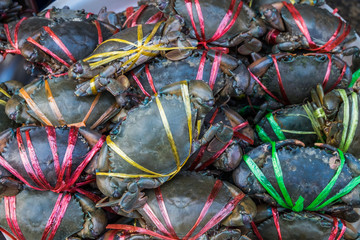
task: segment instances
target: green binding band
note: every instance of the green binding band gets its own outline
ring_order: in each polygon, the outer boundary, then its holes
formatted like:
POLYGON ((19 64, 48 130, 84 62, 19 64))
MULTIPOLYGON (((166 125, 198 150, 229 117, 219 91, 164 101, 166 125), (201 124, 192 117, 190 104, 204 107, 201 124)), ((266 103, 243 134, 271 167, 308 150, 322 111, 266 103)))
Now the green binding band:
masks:
POLYGON ((359 113, 358 112, 358 97, 356 93, 354 91, 351 95, 352 104, 351 115, 351 120, 347 136, 345 136, 345 138, 346 140, 342 150, 346 153, 351 144, 354 138, 355 134, 358 124, 359 113))
MULTIPOLYGON (((285 201, 283 199, 269 181, 254 161, 248 155, 244 155, 244 160, 252 172, 260 183, 266 190, 276 201, 279 205, 285 208, 291 209, 292 211, 299 212, 304 210, 304 198, 300 196, 294 206, 284 183, 280 162, 277 155, 275 142, 271 142, 272 148, 272 162, 276 179, 281 192, 284 197, 285 201)), ((329 195, 339 176, 342 170, 345 163, 345 158, 343 153, 339 148, 338 151, 341 163, 337 170, 335 174, 328 184, 309 206, 305 208, 305 210, 316 211, 332 203, 348 193, 360 183, 360 176, 354 179, 345 187, 334 196, 327 200, 326 202, 322 203, 329 195)))
POLYGON ((266 117, 272 128, 274 132, 280 141, 285 140, 286 140, 286 138, 277 122, 276 122, 272 113, 270 113, 266 115, 266 117))
POLYGON ((322 136, 321 126, 317 119, 314 115, 311 109, 312 109, 312 107, 310 103, 306 103, 308 104, 304 104, 303 107, 309 118, 311 122, 313 128, 319 139, 322 143, 326 143, 325 142, 322 136))
POLYGON ((345 90, 343 89, 339 89, 338 91, 343 101, 344 105, 343 123, 343 132, 341 140, 339 147, 340 149, 344 149, 344 146, 346 141, 348 128, 349 122, 350 112, 349 101, 345 90))
MULTIPOLYGON (((281 129, 281 128, 275 120, 275 119, 272 113, 270 113, 266 115, 266 116, 272 129, 280 141, 282 140, 286 140, 286 135, 285 137, 284 133, 295 134, 306 134, 304 135, 311 134, 316 134, 316 132, 310 131, 301 131, 291 130, 281 129)), ((258 125, 256 125, 256 130, 261 140, 265 143, 271 143, 272 141, 263 128, 258 125)), ((308 116, 299 114, 290 114, 287 116, 294 116, 299 117, 299 116, 308 118, 308 116)))
POLYGON ((317 108, 313 113, 316 118, 326 118, 326 115, 323 109, 324 108, 317 108))
POLYGON ((360 77, 360 69, 358 69, 354 74, 353 72, 352 79, 352 80, 348 87, 350 88, 354 87, 353 86, 360 77))
POLYGON ((267 143, 273 142, 272 141, 268 135, 266 133, 263 128, 258 125, 255 126, 255 127, 258 134, 258 135, 262 141, 262 142, 267 143))

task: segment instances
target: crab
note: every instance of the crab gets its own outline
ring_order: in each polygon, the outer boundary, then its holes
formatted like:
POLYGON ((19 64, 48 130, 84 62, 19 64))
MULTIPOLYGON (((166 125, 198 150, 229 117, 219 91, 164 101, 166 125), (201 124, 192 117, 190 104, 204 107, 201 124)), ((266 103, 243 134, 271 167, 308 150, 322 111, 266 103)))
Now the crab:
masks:
MULTIPOLYGON (((185 81, 170 85, 163 89, 158 96, 151 99, 146 103, 129 111, 125 120, 121 124, 118 129, 108 136, 106 142, 100 152, 97 162, 98 169, 96 175, 97 186, 105 196, 111 197, 110 201, 98 206, 114 206, 119 214, 126 214, 131 213, 133 209, 144 204, 146 200, 143 195, 142 190, 156 188, 174 176, 186 163, 191 153, 195 152, 197 148, 213 139, 219 133, 216 128, 211 128, 212 134, 205 133, 202 139, 197 140, 196 123, 202 123, 204 117, 211 109, 214 102, 210 87, 201 81, 193 80, 188 83, 185 81), (198 140, 201 144, 193 143, 198 140), (147 133, 143 134, 145 128, 147 133), (190 100, 192 104, 190 109, 190 100)), ((222 125, 217 126, 220 130, 222 125)))
MULTIPOLYGON (((201 171, 211 164, 217 169, 226 172, 232 171, 239 165, 243 155, 243 149, 253 144, 254 138, 254 132, 247 121, 236 112, 227 106, 223 106, 219 107, 216 107, 208 113, 204 121, 203 128, 200 132, 200 140, 205 133, 209 135, 204 138, 209 144, 203 144, 199 142, 196 143, 202 146, 198 151, 191 155, 188 161, 189 170, 201 171), (219 124, 224 126, 220 128, 218 126, 219 124), (209 141, 211 135, 213 135, 212 139, 209 141), (212 131, 213 127, 217 132, 212 131)), ((187 169, 186 165, 184 168, 187 169)))
POLYGON ((337 218, 333 218, 327 215, 311 212, 289 212, 282 209, 271 208, 267 206, 261 205, 257 209, 258 213, 254 220, 256 227, 252 227, 258 230, 259 235, 255 234, 253 231, 246 235, 253 239, 260 236, 265 240, 277 239, 281 234, 281 239, 288 240, 297 239, 320 240, 327 240, 333 236, 337 239, 353 240, 358 239, 358 231, 349 223, 337 218), (274 226, 278 223, 280 233, 274 226))
POLYGON ((56 192, 70 191, 76 183, 90 180, 94 175, 94 167, 92 158, 100 148, 104 140, 97 132, 82 128, 62 128, 29 126, 16 129, 17 130, 10 129, 1 133, 0 138, 1 155, 0 160, 0 196, 12 196, 25 187, 41 191, 46 191, 48 190, 56 192))
POLYGON ((86 12, 84 9, 78 10, 71 10, 69 6, 65 6, 62 8, 56 8, 54 5, 52 8, 46 9, 37 14, 37 16, 52 19, 58 19, 60 18, 68 20, 78 19, 79 20, 91 19, 93 20, 97 19, 95 14, 86 12))
POLYGON ((288 139, 296 139, 302 141, 307 146, 313 146, 318 140, 318 136, 312 125, 311 120, 306 111, 303 105, 292 105, 273 111, 272 113, 268 113, 265 117, 260 120, 256 126, 256 130, 259 138, 262 142, 267 143, 273 141, 278 141, 288 139))
POLYGON ((64 73, 71 64, 91 53, 99 43, 113 35, 117 30, 115 27, 103 22, 86 20, 82 20, 54 19, 50 19, 43 17, 31 17, 29 18, 24 18, 17 22, 5 25, 1 32, 2 38, 6 40, 1 43, 0 49, 6 54, 9 53, 21 54, 27 61, 41 66, 50 73, 64 73))
POLYGON ((11 197, 7 197, 0 199, 1 208, 6 210, 0 212, 0 226, 2 230, 6 230, 9 235, 13 235, 12 239, 40 239, 49 237, 48 239, 60 240, 68 238, 94 239, 100 235, 105 229, 107 222, 105 212, 101 209, 95 207, 95 203, 87 197, 78 193, 74 194, 68 193, 56 193, 49 191, 42 192, 38 191, 23 190, 15 196, 11 197), (15 223, 19 230, 10 225, 15 223), (65 213, 62 215, 62 210, 65 213))
POLYGON ((269 144, 264 144, 252 150, 244 157, 244 161, 240 163, 239 167, 233 172, 233 178, 236 185, 243 191, 251 197, 257 198, 272 206, 280 206, 291 209, 297 212, 304 210, 315 211, 322 211, 335 217, 341 218, 347 221, 352 222, 359 220, 359 216, 353 209, 360 205, 359 197, 360 191, 359 180, 360 168, 360 164, 357 158, 350 154, 345 154, 340 150, 325 144, 316 144, 321 148, 305 147, 303 143, 297 140, 285 140, 278 142, 273 142, 269 144), (285 200, 279 195, 280 189, 284 196, 285 200), (277 175, 274 174, 274 169, 276 169, 277 175), (333 179, 331 183, 328 182, 333 179))
POLYGON ((159 9, 155 6, 146 4, 146 3, 140 4, 142 3, 138 2, 139 6, 139 7, 135 8, 131 7, 127 8, 123 13, 120 13, 125 16, 126 16, 126 20, 123 23, 122 27, 133 27, 139 24, 153 24, 166 19, 163 12, 159 11, 159 9))
POLYGON ((262 99, 260 110, 255 119, 256 123, 264 114, 264 109, 269 108, 274 110, 286 105, 303 103, 305 99, 310 99, 311 95, 311 89, 315 88, 317 84, 322 84, 327 92, 335 88, 346 88, 350 85, 352 77, 350 67, 343 61, 334 55, 325 53, 291 54, 289 53, 278 53, 280 54, 271 55, 257 60, 249 66, 249 70, 251 78, 244 78, 241 87, 246 95, 259 101, 262 99))
POLYGON ((118 112, 118 105, 115 98, 111 94, 106 92, 97 95, 80 98, 76 97, 73 93, 76 83, 72 81, 66 76, 62 76, 42 79, 31 83, 22 88, 18 93, 14 95, 7 101, 5 111, 8 117, 18 123, 33 124, 51 126, 62 126, 66 125, 79 127, 84 126, 94 129, 103 123, 108 120, 118 112))
POLYGON ((346 90, 334 90, 326 94, 321 86, 317 86, 316 90, 312 90, 312 102, 309 106, 310 112, 316 121, 312 124, 315 129, 319 129, 324 136, 326 143, 330 145, 341 149, 342 151, 350 153, 359 159, 360 155, 360 151, 357 146, 359 141, 360 128, 358 124, 359 114, 358 107, 359 98, 358 93, 353 90, 348 89, 346 90))
POLYGON ((19 12, 22 10, 22 6, 16 1, 8 0, 1 0, 0 3, 0 20, 2 23, 6 22, 10 22, 18 19, 19 12))
MULTIPOLYGON (((136 209, 141 218, 140 223, 147 228, 149 235, 155 237, 163 239, 209 239, 213 240, 228 239, 248 239, 246 238, 241 238, 241 232, 238 228, 244 226, 250 226, 250 223, 256 214, 256 206, 254 202, 233 185, 227 182, 218 180, 211 176, 207 176, 201 173, 187 172, 182 172, 174 177, 173 179, 156 189, 145 191, 148 198, 145 206, 136 209), (206 206, 211 200, 211 209, 206 206), (151 211, 154 215, 149 215, 151 211), (167 219, 164 223, 162 219, 167 219)), ((106 227, 112 229, 131 230, 132 233, 144 233, 142 232, 137 232, 138 228, 132 226, 114 224, 106 227)), ((147 239, 147 233, 140 235, 140 239, 147 239)))
POLYGON ((356 39, 355 31, 339 17, 338 17, 326 10, 318 7, 314 7, 304 4, 297 4, 293 5, 286 2, 280 2, 271 4, 265 4, 260 7, 260 12, 268 25, 272 28, 267 34, 266 39, 269 43, 274 45, 273 52, 286 51, 293 51, 300 48, 319 52, 331 52, 342 53, 345 55, 351 55, 360 51, 356 46, 343 51, 343 47, 348 43, 356 39))
POLYGON ((266 27, 262 20, 257 18, 255 12, 242 1, 236 0, 217 1, 215 0, 186 1, 180 0, 158 0, 156 5, 163 11, 172 15, 176 14, 181 16, 184 20, 190 31, 190 36, 197 39, 206 49, 211 48, 211 44, 224 47, 234 47, 242 43, 238 50, 241 54, 246 55, 251 53, 260 51, 262 47, 262 42, 256 38, 262 37, 266 32, 266 27), (205 22, 202 16, 207 16, 205 22))
POLYGON ((75 94, 81 96, 96 94, 97 92, 106 90, 110 91, 113 95, 118 95, 117 91, 121 85, 124 73, 138 66, 159 54, 160 50, 167 50, 169 47, 177 45, 174 50, 185 48, 184 51, 191 52, 188 48, 193 49, 194 41, 188 41, 183 33, 181 33, 182 25, 178 19, 172 18, 165 22, 161 22, 154 24, 139 25, 135 27, 128 28, 116 34, 106 41, 99 45, 91 55, 71 66, 69 70, 69 76, 75 79, 78 79, 83 82, 78 85, 75 94))

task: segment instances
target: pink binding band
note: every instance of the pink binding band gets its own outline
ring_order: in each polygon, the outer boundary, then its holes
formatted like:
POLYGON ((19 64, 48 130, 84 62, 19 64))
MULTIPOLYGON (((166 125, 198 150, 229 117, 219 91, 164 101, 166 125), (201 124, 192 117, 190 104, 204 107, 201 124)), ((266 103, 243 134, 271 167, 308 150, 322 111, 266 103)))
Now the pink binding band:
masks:
POLYGON ((28 153, 26 152, 19 127, 16 133, 20 157, 27 174, 36 185, 35 187, 31 184, 0 155, 0 165, 2 166, 29 187, 36 190, 45 191, 49 190, 55 192, 70 191, 82 172, 93 157, 98 152, 105 141, 105 136, 102 136, 92 149, 88 153, 82 162, 71 175, 72 159, 72 155, 78 136, 78 128, 72 127, 70 128, 68 146, 61 166, 60 167, 58 152, 57 148, 55 128, 47 126, 46 130, 50 148, 53 156, 55 173, 57 177, 56 187, 50 186, 43 173, 40 167, 39 162, 30 138, 29 130, 25 131, 26 140, 28 149, 28 153), (31 157, 29 162, 28 154, 31 157))

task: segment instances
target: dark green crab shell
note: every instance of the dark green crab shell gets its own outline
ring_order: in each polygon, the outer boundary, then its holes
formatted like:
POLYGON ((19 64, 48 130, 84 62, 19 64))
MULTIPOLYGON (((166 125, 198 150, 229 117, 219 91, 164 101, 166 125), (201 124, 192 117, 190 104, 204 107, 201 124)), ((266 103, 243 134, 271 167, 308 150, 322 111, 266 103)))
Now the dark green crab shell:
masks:
MULTIPOLYGON (((320 194, 320 192, 324 189, 335 174, 340 161, 338 154, 330 153, 324 150, 308 147, 294 147, 290 146, 276 151, 281 165, 285 186, 294 204, 301 195, 304 199, 304 209, 320 194)), ((271 144, 264 144, 248 153, 248 154, 259 167, 266 177, 276 190, 277 192, 281 194, 280 188, 278 186, 274 171, 272 164, 271 148, 271 144)), ((258 181, 245 162, 244 160, 233 173, 233 178, 236 185, 243 191, 251 196, 255 194, 262 194, 267 192, 258 181)), ((330 193, 326 200, 333 196, 346 186, 351 180, 357 176, 350 167, 356 160, 351 154, 345 154, 345 165, 330 193)), ((346 203, 355 207, 360 205, 360 199, 358 196, 360 186, 356 186, 349 194, 342 197, 344 201, 347 195, 346 203)), ((327 207, 321 209, 325 211, 327 207)))
MULTIPOLYGON (((47 222, 58 198, 58 194, 50 191, 43 192, 37 191, 30 191, 24 190, 17 195, 16 196, 16 213, 18 224, 26 240, 27 239, 40 239, 44 231, 47 222)), ((62 221, 55 235, 54 240, 62 240, 82 230, 85 216, 80 204, 75 198, 72 198, 62 221)), ((7 224, 4 206, 4 199, 0 199, 0 226, 11 233, 11 231, 7 224)))
MULTIPOLYGON (((119 128, 116 134, 111 136, 111 140, 128 156, 140 165, 157 173, 166 174, 173 172, 177 169, 175 159, 162 121, 159 112, 155 99, 130 111, 126 119, 119 128)), ((164 109, 177 150, 181 165, 187 159, 190 149, 188 122, 182 98, 174 95, 162 95, 158 97, 164 109)), ((148 174, 131 165, 124 160, 104 143, 99 156, 98 166, 103 166, 98 169, 99 172, 124 173, 138 175, 148 174)), ((194 130, 196 115, 197 111, 191 108, 192 122, 192 129, 194 130)), ((104 177, 98 175, 97 178, 104 177)))
MULTIPOLYGON (((281 234, 283 240, 303 239, 310 240, 328 240, 331 234, 334 223, 333 224, 333 219, 328 216, 323 215, 309 212, 302 212, 298 213, 294 212, 279 213, 279 222, 281 234)), ((278 239, 278 234, 274 224, 274 220, 272 217, 256 225, 260 233, 264 240, 269 240, 278 239)), ((357 239, 357 232, 353 232, 353 229, 349 230, 349 225, 342 239, 350 240, 357 239)), ((343 226, 343 223, 339 223, 339 229, 336 236, 339 236, 343 226)), ((252 239, 257 239, 252 231, 248 236, 252 239)))
MULTIPOLYGON (((313 7, 309 5, 301 4, 296 4, 295 7, 298 11, 304 20, 305 24, 308 29, 313 42, 320 46, 324 45, 334 34, 336 32, 339 25, 339 18, 327 10, 317 7, 313 7)), ((287 8, 283 7, 281 10, 281 15, 284 20, 285 28, 293 35, 302 35, 302 33, 299 29, 295 22, 293 17, 287 8)), ((341 42, 339 46, 342 47, 347 43, 356 39, 355 31, 352 29, 347 37, 341 42)), ((339 36, 344 32, 344 28, 342 28, 338 35, 339 36)))
MULTIPOLYGON (((214 177, 192 172, 181 172, 170 181, 163 184, 160 188, 169 217, 176 234, 180 239, 184 237, 194 225, 198 218, 213 188, 216 181, 214 177)), ((231 184, 223 181, 223 184, 219 192, 204 218, 191 236, 195 236, 213 216, 217 214, 224 206, 234 198, 234 192, 240 193, 241 191, 231 184), (235 190, 230 188, 235 188, 235 190)), ((161 213, 154 190, 149 190, 145 192, 148 197, 147 203, 165 227, 166 226, 161 213)), ((254 202, 248 197, 246 197, 239 203, 241 214, 248 215, 250 220, 256 215, 256 208, 254 202)), ((142 215, 145 220, 147 225, 152 226, 153 229, 156 229, 155 225, 147 216, 142 208, 136 210, 142 215)))
MULTIPOLYGON (((214 34, 218 28, 219 24, 222 20, 226 14, 230 6, 231 0, 222 1, 212 0, 201 0, 199 1, 202 13, 204 17, 205 31, 205 39, 210 39, 214 34)), ((233 46, 228 44, 230 40, 241 33, 244 33, 250 30, 250 26, 252 21, 255 14, 252 9, 245 4, 243 4, 242 8, 235 22, 231 28, 219 39, 217 41, 213 41, 214 44, 229 47, 233 46)), ((173 0, 174 4, 174 8, 177 13, 184 18, 187 26, 192 30, 191 20, 184 2, 183 0, 173 0)), ((200 35, 200 27, 195 6, 194 1, 190 1, 192 2, 192 10, 197 31, 200 35)), ((241 1, 237 0, 235 4, 233 15, 235 13, 241 1)))
MULTIPOLYGON (((288 56, 282 58, 277 61, 285 92, 288 99, 291 104, 300 104, 306 99, 311 99, 310 94, 311 89, 315 88, 317 84, 322 84, 324 80, 327 71, 329 60, 325 53, 317 56, 309 56, 304 55, 288 56)), ((267 87, 270 92, 280 99, 283 99, 278 81, 277 71, 274 64, 272 64, 261 78, 261 82, 267 87)), ((342 60, 333 55, 331 55, 332 61, 330 76, 325 88, 325 92, 331 89, 337 81, 341 74, 343 68, 340 68, 333 62, 342 60)), ((335 88, 345 88, 351 83, 351 73, 349 68, 347 67, 346 71, 340 83, 335 88)), ((259 85, 255 85, 259 88, 262 89, 259 85)))
MULTIPOLYGON (((50 79, 47 79, 53 96, 62 115, 66 123, 69 124, 82 122, 89 110, 96 96, 78 97, 74 96, 74 90, 76 86, 76 82, 71 80, 66 76, 62 77, 54 77, 50 79)), ((35 90, 29 95, 54 126, 61 126, 56 116, 51 110, 45 89, 43 79, 25 86, 24 90, 35 88, 35 90)), ((101 93, 100 97, 94 108, 86 122, 86 126, 90 127, 98 121, 99 117, 103 115, 116 101, 114 97, 109 92, 101 93)), ((29 110, 29 114, 41 122, 41 121, 32 110, 29 110)))

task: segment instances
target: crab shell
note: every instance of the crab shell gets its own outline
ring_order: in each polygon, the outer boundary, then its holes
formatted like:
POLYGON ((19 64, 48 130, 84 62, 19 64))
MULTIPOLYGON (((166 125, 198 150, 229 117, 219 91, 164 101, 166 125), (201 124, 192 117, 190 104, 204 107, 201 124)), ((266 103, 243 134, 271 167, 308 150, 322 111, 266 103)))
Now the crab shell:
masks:
MULTIPOLYGON (((159 89, 166 85, 186 79, 196 79, 203 52, 200 50, 194 50, 190 56, 181 60, 173 61, 166 58, 161 58, 159 57, 148 63, 148 66, 150 73, 154 80, 155 87, 159 89)), ((246 79, 250 78, 249 74, 244 64, 240 61, 236 61, 224 53, 221 58, 221 61, 213 89, 213 93, 216 98, 222 97, 226 98, 230 96, 238 96, 242 92, 239 85, 240 79, 246 79)), ((214 53, 213 51, 209 51, 206 56, 203 71, 202 80, 209 84, 210 76, 212 71, 214 53)), ((148 79, 144 66, 142 66, 133 71, 146 91, 151 94, 153 93, 150 85, 148 79)), ((127 74, 131 86, 141 93, 137 84, 131 74, 127 74)))
MULTIPOLYGON (((23 44, 27 42, 27 38, 30 37, 39 35, 40 34, 36 32, 44 26, 47 26, 54 22, 52 19, 34 16, 35 17, 30 17, 24 20, 23 21, 20 25, 18 29, 18 48, 22 50, 23 44)), ((1 48, 1 50, 12 49, 14 49, 13 48, 8 41, 5 32, 5 28, 2 27, 0 32, 2 41, 1 48)), ((8 24, 10 35, 13 42, 15 38, 14 35, 16 26, 20 20, 16 21, 13 21, 8 24)))
MULTIPOLYGON (((281 165, 285 186, 294 204, 301 195, 304 199, 304 209, 320 194, 320 192, 324 189, 335 174, 340 164, 340 159, 337 152, 330 153, 326 150, 309 147, 301 147, 302 144, 295 140, 287 140, 276 143, 277 154, 281 165)), ((267 203, 276 206, 276 201, 269 195, 250 170, 244 160, 233 173, 233 178, 236 186, 249 195, 257 198, 263 195, 263 199, 267 199, 267 203)), ((248 156, 252 158, 275 189, 279 194, 281 192, 276 179, 272 163, 271 144, 264 144, 249 152, 248 156)), ((327 199, 333 196, 342 189, 354 178, 359 175, 359 163, 357 159, 350 154, 345 154, 345 164, 340 174, 327 199)), ((341 198, 340 204, 349 205, 353 207, 360 207, 360 186, 356 186, 351 192, 341 198)), ((339 202, 330 207, 326 206, 319 210, 328 211, 339 202)), ((354 219, 344 219, 348 221, 354 221, 354 219)))
MULTIPOLYGON (((216 179, 211 176, 204 176, 203 174, 191 172, 182 172, 174 177, 172 180, 162 185, 160 188, 169 217, 171 223, 177 236, 181 239, 187 234, 194 225, 198 218, 214 186, 216 179)), ((248 225, 252 220, 256 214, 256 205, 249 197, 245 196, 234 209, 220 224, 229 227, 238 227, 248 225)), ((241 193, 239 189, 227 182, 223 182, 223 184, 205 216, 191 236, 195 236, 205 225, 216 214, 230 201, 237 195, 241 193)), ((148 197, 147 203, 164 226, 166 225, 162 217, 154 190, 149 190, 145 192, 148 197)), ((141 214, 145 221, 147 226, 151 229, 156 229, 153 222, 144 211, 142 207, 136 210, 141 214)))
MULTIPOLYGON (((66 47, 75 60, 79 60, 89 55, 96 47, 99 43, 99 34, 95 22, 88 20, 59 20, 48 26, 66 47)), ((54 40, 52 36, 42 28, 38 28, 32 36, 33 39, 41 45, 47 48, 70 65, 73 63, 69 56, 64 52, 54 40)), ((32 43, 28 42, 21 47, 21 52, 25 59, 31 62, 41 63, 46 62, 52 66, 55 65, 59 65, 59 63, 49 55, 32 43)), ((115 33, 116 29, 115 27, 103 22, 99 22, 102 37, 103 41, 107 39, 115 33)))
MULTIPOLYGON (((130 16, 132 17, 128 21, 129 15, 128 17, 126 11, 122 12, 121 14, 126 17, 125 21, 122 23, 125 24, 123 27, 131 27, 135 25, 142 24, 150 24, 150 23, 148 23, 149 20, 156 15, 162 15, 158 17, 162 17, 157 21, 166 20, 161 13, 157 7, 152 5, 151 5, 144 4, 140 6, 134 9, 134 11, 130 16), (140 8, 141 6, 143 9, 139 15, 137 15, 140 8), (136 19, 134 19, 137 14, 136 23, 134 20, 136 19), (143 5, 146 5, 145 8, 143 5)), ((157 22, 151 20, 151 25, 152 24, 157 22)))
MULTIPOLYGON (((66 76, 48 78, 47 81, 55 101, 64 119, 67 124, 78 123, 82 122, 86 115, 89 111, 96 97, 97 96, 89 96, 80 98, 76 97, 73 93, 76 83, 72 81, 66 76)), ((118 111, 115 98, 107 92, 100 94, 99 99, 86 122, 86 126, 94 128, 107 120, 118 111), (98 120, 101 116, 101 121, 98 120)), ((43 79, 24 86, 24 89, 38 106, 49 121, 55 126, 60 126, 62 125, 57 117, 53 112, 49 102, 43 79)), ((10 119, 12 119, 19 123, 37 123, 42 121, 30 107, 22 97, 18 95, 14 95, 7 103, 6 108, 6 112, 10 119)))
MULTIPOLYGON (((100 235, 105 229, 107 222, 106 216, 102 209, 95 208, 95 203, 86 197, 79 194, 74 194, 71 199, 60 225, 55 235, 54 240, 61 240, 74 235, 81 238, 89 238, 93 239, 100 235)), ((40 239, 44 231, 47 222, 58 198, 59 194, 49 191, 36 191, 22 190, 16 197, 16 211, 17 221, 22 233, 26 239, 40 239)), ((4 199, 0 199, 0 226, 11 233, 10 229, 8 226, 4 208, 4 199)))
MULTIPOLYGON (((320 240, 327 240, 331 234, 333 229, 334 221, 331 217, 317 213, 309 212, 302 212, 298 213, 294 212, 279 212, 279 222, 281 234, 282 239, 287 240, 297 239, 320 240)), ((268 219, 264 220, 260 222, 256 222, 257 228, 260 234, 264 240, 270 240, 278 238, 278 234, 274 224, 274 220, 273 217, 268 216, 268 219)), ((352 240, 357 239, 358 234, 356 230, 352 225, 346 222, 346 230, 344 235, 344 239, 348 240, 352 240)), ((336 236, 339 236, 344 224, 344 220, 341 220, 339 224, 339 229, 336 236)), ((251 232, 247 235, 253 239, 257 239, 255 234, 251 232)), ((271 215, 271 209, 266 211, 269 211, 271 215)))
MULTIPOLYGON (((313 146, 318 139, 318 137, 314 131, 312 124, 305 110, 302 105, 292 105, 272 112, 274 119, 281 129, 284 130, 283 133, 287 139, 296 139, 302 141, 305 145, 309 146, 313 146), (287 132, 286 130, 302 132, 302 133, 287 132), (303 132, 308 132, 306 134, 303 132)), ((280 141, 275 133, 266 117, 263 117, 258 124, 266 133, 272 141, 280 141)))
MULTIPOLYGON (((19 129, 26 149, 29 151, 25 144, 26 140, 26 133, 28 130, 42 173, 43 171, 46 181, 54 188, 58 180, 55 172, 53 156, 47 137, 46 127, 27 126, 19 129)), ((29 183, 33 186, 38 186, 31 178, 26 171, 21 160, 19 151, 17 138, 12 129, 3 132, 0 136, 1 142, 0 146, 1 156, 29 183)), ((78 134, 72 155, 71 175, 78 166, 82 163, 90 149, 90 147, 93 147, 101 136, 97 133, 88 129, 80 128, 78 134)), ((0 166, 1 182, 2 191, 0 193, 1 196, 11 196, 15 192, 10 189, 20 189, 19 183, 16 184, 15 177, 4 168, 5 167, 0 166)), ((61 167, 64 160, 65 154, 68 147, 69 132, 70 128, 55 128, 57 151, 61 167)), ((86 174, 85 171, 83 175, 94 174, 93 170, 90 163, 86 174)))
MULTIPOLYGON (((310 93, 311 89, 315 88, 317 84, 323 84, 328 67, 329 61, 328 55, 320 53, 310 54, 296 55, 288 53, 282 53, 273 55, 277 60, 278 66, 285 92, 290 104, 301 104, 306 98, 310 99, 310 93)), ((249 70, 265 85, 267 89, 279 99, 284 100, 282 95, 274 62, 270 55, 256 61, 249 66, 249 70)), ((340 83, 335 86, 337 88, 346 88, 350 83, 352 78, 350 69, 345 62, 334 55, 331 55, 331 73, 328 81, 325 87, 325 91, 331 90, 341 75, 344 66, 346 66, 344 75, 340 83)), ((250 95, 261 95, 266 94, 262 87, 251 77, 251 81, 246 88, 246 93, 250 95)))
MULTIPOLYGON (((309 5, 301 4, 296 4, 294 5, 304 20, 305 24, 307 27, 313 42, 320 46, 324 45, 334 34, 336 32, 339 25, 339 18, 327 10, 317 7, 313 7, 309 5)), ((303 35, 299 29, 293 17, 287 8, 283 7, 281 10, 282 19, 284 20, 285 27, 287 32, 290 32, 294 36, 299 35, 303 35)), ((356 39, 355 32, 352 28, 349 34, 339 45, 341 47, 352 41, 356 39)), ((339 33, 340 35, 345 31, 343 27, 339 33)))
POLYGON ((54 6, 50 9, 46 9, 37 14, 37 16, 42 17, 54 19, 58 19, 60 18, 69 20, 72 19, 81 19, 83 20, 88 19, 95 19, 96 17, 94 14, 85 12, 85 10, 84 9, 78 10, 73 10, 68 7, 69 6, 65 6, 62 8, 57 8, 54 6))
MULTIPOLYGON (((231 4, 231 0, 220 1, 214 0, 200 0, 199 2, 203 16, 206 16, 204 23, 205 35, 205 39, 210 39, 214 34, 218 28, 219 24, 227 13, 231 4)), ((245 4, 243 4, 242 8, 233 25, 220 39, 210 42, 213 44, 226 47, 233 47, 238 44, 231 43, 231 40, 235 38, 238 35, 247 32, 252 28, 256 28, 252 25, 255 14, 253 10, 245 4)), ((187 10, 185 2, 182 0, 170 0, 176 13, 183 17, 187 26, 191 29, 190 33, 192 37, 196 37, 193 29, 191 19, 187 10)), ((200 35, 200 26, 195 4, 192 0, 192 11, 194 15, 194 19, 197 31, 200 35)), ((234 16, 241 1, 237 0, 235 4, 234 9, 232 13, 234 16)))
MULTIPOLYGON (((121 125, 115 135, 111 135, 111 140, 133 160, 142 166, 155 172, 162 174, 167 174, 176 170, 176 162, 167 136, 154 98, 145 105, 141 105, 129 112, 126 119, 121 125)), ((180 164, 184 163, 190 152, 190 148, 188 123, 182 98, 174 95, 163 95, 159 97, 170 126, 171 132, 179 154, 180 164)), ((104 143, 100 153, 97 166, 99 172, 123 173, 139 175, 144 174, 144 172, 132 166, 123 159, 104 143)), ((97 175, 97 185, 104 195, 119 198, 124 192, 128 183, 137 181, 137 178, 122 178, 97 175)), ((192 122, 191 123, 194 130, 197 111, 193 108, 191 111, 192 122)))

